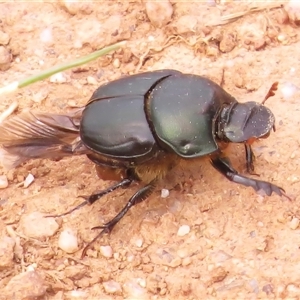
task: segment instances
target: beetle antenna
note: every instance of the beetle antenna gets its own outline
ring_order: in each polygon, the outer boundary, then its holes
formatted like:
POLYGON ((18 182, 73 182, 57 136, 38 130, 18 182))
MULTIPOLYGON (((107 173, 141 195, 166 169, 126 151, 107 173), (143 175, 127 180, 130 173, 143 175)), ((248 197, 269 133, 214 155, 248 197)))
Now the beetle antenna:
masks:
POLYGON ((261 104, 264 105, 267 99, 275 95, 276 90, 277 92, 278 86, 278 82, 274 82, 276 83, 273 83, 271 87, 265 97, 261 104))

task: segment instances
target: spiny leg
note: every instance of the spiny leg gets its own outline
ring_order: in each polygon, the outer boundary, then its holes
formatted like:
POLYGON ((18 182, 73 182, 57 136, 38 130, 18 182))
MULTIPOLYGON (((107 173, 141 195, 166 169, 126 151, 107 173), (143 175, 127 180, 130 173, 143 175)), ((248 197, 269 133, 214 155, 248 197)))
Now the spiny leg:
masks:
POLYGON ((48 215, 45 217, 61 217, 69 214, 88 204, 91 205, 105 195, 110 193, 119 188, 123 187, 127 187, 131 184, 133 180, 128 178, 126 178, 121 181, 112 186, 111 186, 104 190, 97 193, 93 194, 89 196, 80 196, 78 197, 83 198, 86 200, 80 204, 72 209, 64 213, 57 215, 48 215))
POLYGON ((139 203, 140 203, 148 198, 153 192, 156 186, 156 180, 153 180, 153 181, 139 190, 132 196, 128 202, 123 208, 113 219, 102 226, 98 226, 91 229, 102 229, 102 231, 90 242, 87 245, 83 250, 81 258, 85 256, 87 251, 96 240, 106 233, 110 233, 114 227, 125 215, 129 210, 130 208, 139 203))
POLYGON ((211 158, 211 162, 212 166, 222 174, 229 180, 239 184, 241 184, 245 186, 250 186, 256 191, 262 190, 269 196, 274 192, 280 196, 284 196, 291 200, 285 193, 285 192, 282 188, 275 185, 269 182, 254 179, 238 174, 238 173, 232 166, 228 158, 222 157, 213 157, 215 158, 211 158))
POLYGON ((246 164, 247 172, 253 175, 257 175, 258 174, 254 174, 254 164, 255 156, 253 151, 251 147, 252 146, 248 144, 244 144, 245 148, 246 156, 246 164))

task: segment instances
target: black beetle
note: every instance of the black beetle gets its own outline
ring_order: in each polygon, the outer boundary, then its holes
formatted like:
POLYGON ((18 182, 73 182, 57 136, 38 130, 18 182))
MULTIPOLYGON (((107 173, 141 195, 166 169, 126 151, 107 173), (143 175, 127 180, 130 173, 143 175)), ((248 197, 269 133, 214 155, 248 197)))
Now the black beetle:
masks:
MULTIPOLYGON (((283 189, 271 183, 242 176, 232 166, 228 158, 224 157, 223 150, 229 143, 243 143, 245 147, 247 171, 254 172, 254 156, 251 145, 254 140, 268 137, 275 124, 274 114, 262 103, 252 102, 240 103, 216 83, 202 76, 184 74, 178 71, 165 69, 151 72, 147 72, 121 78, 103 85, 96 90, 87 104, 72 114, 62 115, 43 113, 24 112, 4 122, 0 127, 0 144, 2 144, 2 156, 4 164, 14 167, 32 158, 50 158, 85 154, 96 166, 98 175, 104 179, 119 181, 105 190, 87 197, 85 202, 71 211, 88 203, 93 203, 101 197, 121 187, 127 187, 134 181, 140 181, 145 185, 135 193, 120 213, 109 222, 96 228, 103 229, 97 237, 105 232, 110 232, 113 228, 132 206, 148 198, 153 191, 158 181, 180 162, 208 155, 213 167, 231 181, 252 187, 257 191, 262 190, 268 195, 275 193, 286 196, 283 189)), ((274 95, 271 90, 268 96, 274 95)))

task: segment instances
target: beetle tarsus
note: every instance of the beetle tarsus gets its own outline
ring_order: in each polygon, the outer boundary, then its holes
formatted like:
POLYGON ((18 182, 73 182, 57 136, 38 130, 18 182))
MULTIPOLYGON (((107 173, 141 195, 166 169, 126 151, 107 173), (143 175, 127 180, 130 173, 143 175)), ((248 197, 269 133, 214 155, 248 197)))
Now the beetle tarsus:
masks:
POLYGON ((44 217, 47 218, 51 218, 49 217, 55 218, 62 217, 68 215, 81 208, 87 204, 89 203, 86 201, 84 202, 83 202, 70 210, 64 213, 56 215, 48 215, 44 217))
POLYGON ((102 229, 102 231, 90 242, 87 245, 84 249, 82 253, 82 258, 85 256, 87 251, 95 241, 103 235, 103 234, 110 233, 118 222, 122 219, 129 210, 132 207, 137 204, 142 202, 148 198, 153 192, 156 186, 156 180, 155 180, 150 183, 139 190, 134 194, 123 208, 112 220, 101 226, 97 226, 92 228, 93 230, 98 229, 102 229))
POLYGON ((227 158, 220 157, 216 157, 216 158, 211 159, 211 163, 215 169, 219 171, 222 174, 229 180, 236 183, 241 184, 245 186, 249 186, 253 188, 254 190, 258 192, 258 191, 263 190, 269 197, 273 192, 281 196, 285 196, 289 198, 285 193, 285 191, 281 188, 269 182, 254 179, 238 174, 238 173, 232 166, 227 158))
POLYGON ((64 213, 57 215, 50 215, 44 216, 48 218, 51 217, 57 218, 58 217, 62 217, 72 213, 73 212, 79 209, 88 204, 91 205, 105 195, 110 193, 119 188, 124 187, 128 187, 132 182, 132 180, 127 178, 124 179, 116 184, 98 193, 87 196, 81 195, 77 197, 83 198, 86 200, 85 201, 68 211, 64 213))

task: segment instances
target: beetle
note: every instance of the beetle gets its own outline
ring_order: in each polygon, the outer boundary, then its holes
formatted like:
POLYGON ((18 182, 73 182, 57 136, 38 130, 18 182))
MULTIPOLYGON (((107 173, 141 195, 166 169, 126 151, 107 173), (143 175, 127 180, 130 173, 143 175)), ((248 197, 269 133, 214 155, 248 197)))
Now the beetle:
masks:
MULTIPOLYGON (((275 193, 281 196, 287 196, 282 188, 269 182, 247 177, 238 173, 224 153, 224 149, 231 143, 244 143, 247 172, 254 172, 254 155, 251 145, 255 140, 267 138, 275 127, 275 118, 271 110, 262 103, 252 101, 240 103, 216 83, 205 77, 169 69, 162 69, 123 77, 105 84, 96 89, 87 104, 75 112, 62 115, 50 113, 35 113, 30 111, 24 112, 5 121, 0 127, 0 143, 2 147, 2 162, 9 167, 15 167, 30 159, 62 157, 70 155, 86 155, 95 165, 100 178, 117 182, 105 190, 85 197, 85 202, 60 216, 65 215, 88 203, 92 204, 104 195, 122 187, 127 189, 133 181, 144 184, 129 200, 122 210, 110 221, 102 226, 94 227, 102 230, 84 250, 84 256, 88 246, 104 233, 109 233, 131 207, 147 199, 154 190, 158 182, 180 162, 202 157, 208 157, 212 166, 229 180, 236 183, 251 187, 256 191, 262 190, 268 195, 275 193)), ((274 86, 264 100, 273 95, 274 86)))

